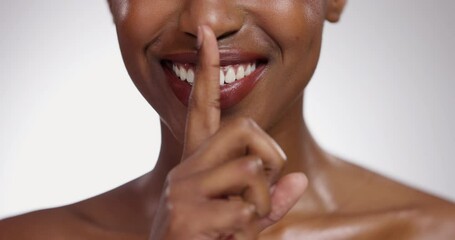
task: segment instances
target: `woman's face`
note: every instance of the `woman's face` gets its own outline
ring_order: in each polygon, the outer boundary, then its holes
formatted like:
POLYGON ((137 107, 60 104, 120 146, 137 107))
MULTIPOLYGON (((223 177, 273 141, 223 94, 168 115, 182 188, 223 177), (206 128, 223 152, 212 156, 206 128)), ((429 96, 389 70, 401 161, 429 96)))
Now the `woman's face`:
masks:
POLYGON ((337 21, 332 17, 341 11, 338 7, 340 0, 154 0, 111 0, 111 7, 116 24, 121 49, 126 67, 135 84, 145 98, 154 108, 177 139, 183 139, 187 110, 186 106, 191 86, 188 82, 179 80, 184 69, 186 75, 193 69, 197 60, 196 37, 199 25, 209 25, 218 39, 223 76, 226 82, 235 82, 221 86, 222 123, 237 116, 249 116, 265 129, 269 129, 285 115, 292 105, 301 99, 303 91, 315 70, 319 57, 324 19, 337 21))

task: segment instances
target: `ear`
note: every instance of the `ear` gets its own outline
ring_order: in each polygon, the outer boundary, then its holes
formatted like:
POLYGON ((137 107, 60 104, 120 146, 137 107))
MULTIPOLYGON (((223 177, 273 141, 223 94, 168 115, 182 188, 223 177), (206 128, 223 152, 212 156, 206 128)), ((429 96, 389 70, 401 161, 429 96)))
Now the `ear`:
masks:
POLYGON ((347 1, 348 0, 328 0, 327 4, 326 15, 326 20, 330 22, 334 23, 338 22, 340 18, 347 1))

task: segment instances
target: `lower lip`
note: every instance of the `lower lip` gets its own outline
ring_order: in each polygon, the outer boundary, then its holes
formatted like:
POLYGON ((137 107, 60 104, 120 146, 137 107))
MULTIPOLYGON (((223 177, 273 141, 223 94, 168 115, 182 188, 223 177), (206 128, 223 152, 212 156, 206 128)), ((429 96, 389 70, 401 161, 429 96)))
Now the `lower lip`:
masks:
MULTIPOLYGON (((256 70, 246 77, 229 84, 225 84, 220 87, 220 107, 222 110, 227 109, 237 104, 251 92, 259 80, 261 76, 264 71, 266 64, 259 64, 256 69, 256 70)), ((191 92, 192 86, 188 82, 180 80, 169 67, 167 64, 162 64, 171 87, 171 88, 178 99, 186 106, 188 106, 189 98, 191 92)))

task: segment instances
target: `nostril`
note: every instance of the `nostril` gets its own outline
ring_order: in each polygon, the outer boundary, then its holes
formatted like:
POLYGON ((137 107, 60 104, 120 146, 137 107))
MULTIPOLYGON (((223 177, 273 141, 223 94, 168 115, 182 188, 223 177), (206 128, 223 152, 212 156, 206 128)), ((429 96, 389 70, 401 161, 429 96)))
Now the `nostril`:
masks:
POLYGON ((185 35, 189 36, 189 37, 197 39, 197 35, 194 34, 189 32, 185 32, 185 35))
POLYGON ((217 36, 217 40, 219 41, 224 39, 227 38, 228 38, 238 32, 236 31, 238 30, 233 30, 235 31, 230 31, 222 34, 219 36, 217 36))
MULTIPOLYGON (((232 31, 226 32, 218 36, 217 35, 217 39, 218 41, 228 38, 233 35, 237 33, 237 30, 232 31)), ((198 37, 194 34, 190 32, 185 32, 185 36, 186 35, 192 38, 196 38, 198 37)))
MULTIPOLYGON (((221 41, 230 37, 234 35, 239 31, 237 30, 233 30, 235 31, 229 31, 222 34, 218 36, 217 37, 217 41, 221 41)), ((185 32, 184 34, 189 37, 193 39, 197 39, 197 35, 194 34, 190 32, 185 32)))

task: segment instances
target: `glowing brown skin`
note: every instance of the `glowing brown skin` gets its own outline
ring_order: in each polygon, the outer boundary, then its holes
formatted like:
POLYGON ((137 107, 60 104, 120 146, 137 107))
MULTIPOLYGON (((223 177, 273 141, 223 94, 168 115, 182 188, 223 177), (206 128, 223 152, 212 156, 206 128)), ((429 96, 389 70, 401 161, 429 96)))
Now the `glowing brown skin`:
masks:
MULTIPOLYGON (((189 229, 169 227, 157 212, 169 210, 160 203, 160 199, 169 200, 162 192, 166 177, 187 179, 178 182, 184 186, 196 178, 190 174, 208 162, 201 156, 211 151, 203 145, 234 144, 236 138, 227 137, 234 132, 229 130, 254 131, 258 140, 266 142, 277 155, 270 161, 264 160, 265 165, 280 161, 279 148, 274 141, 284 150, 288 158, 280 178, 256 180, 253 189, 264 189, 264 185, 281 181, 281 191, 298 198, 298 203, 288 205, 292 208, 289 213, 260 232, 259 239, 455 239, 455 208, 453 204, 400 184, 325 153, 313 140, 303 120, 303 91, 311 77, 317 64, 324 21, 337 22, 345 4, 345 0, 283 0, 253 1, 235 0, 230 1, 202 0, 112 0, 111 5, 126 66, 133 80, 143 95, 162 117, 162 143, 160 155, 155 169, 142 177, 104 194, 73 205, 31 213, 0 221, 0 239, 179 239, 189 229), (161 55, 179 51, 196 51, 196 37, 200 25, 207 25, 215 34, 214 39, 205 39, 202 48, 206 50, 204 67, 216 63, 213 43, 217 37, 219 49, 238 49, 263 54, 268 60, 268 69, 254 90, 236 106, 220 113, 213 105, 201 100, 189 110, 180 103, 169 88, 159 63, 161 55), (294 178, 295 182, 289 181, 290 172, 304 172, 310 181, 302 197, 298 197, 305 186, 304 178, 294 178), (159 235, 160 229, 166 233, 159 235)), ((263 192, 256 195, 232 194, 256 206, 256 210, 265 216, 276 210, 275 204, 280 196, 263 192)), ((195 207, 182 214, 188 226, 194 226, 195 222, 208 225, 211 216, 200 217, 204 209, 195 207)), ((199 91, 205 99, 216 100, 216 89, 206 81, 200 81, 200 89, 208 88, 212 91, 199 91)), ((173 191, 178 206, 189 206, 183 191, 173 191)), ((248 223, 242 232, 251 232, 251 236, 239 234, 238 238, 255 239, 259 233, 248 223)), ((205 68, 201 69, 197 78, 208 80, 215 71, 205 68)), ((224 160, 210 165, 215 168, 239 159, 237 155, 233 160, 224 160)), ((266 149, 258 148, 255 154, 267 158, 266 149)), ((259 170, 249 178, 256 179, 264 173, 259 170)), ((186 196, 201 194, 194 187, 186 196)), ((219 218, 228 218, 228 214, 212 213, 219 218)), ((251 169, 251 163, 237 169, 251 169)), ((251 221, 255 222, 259 216, 253 216, 251 221)))

